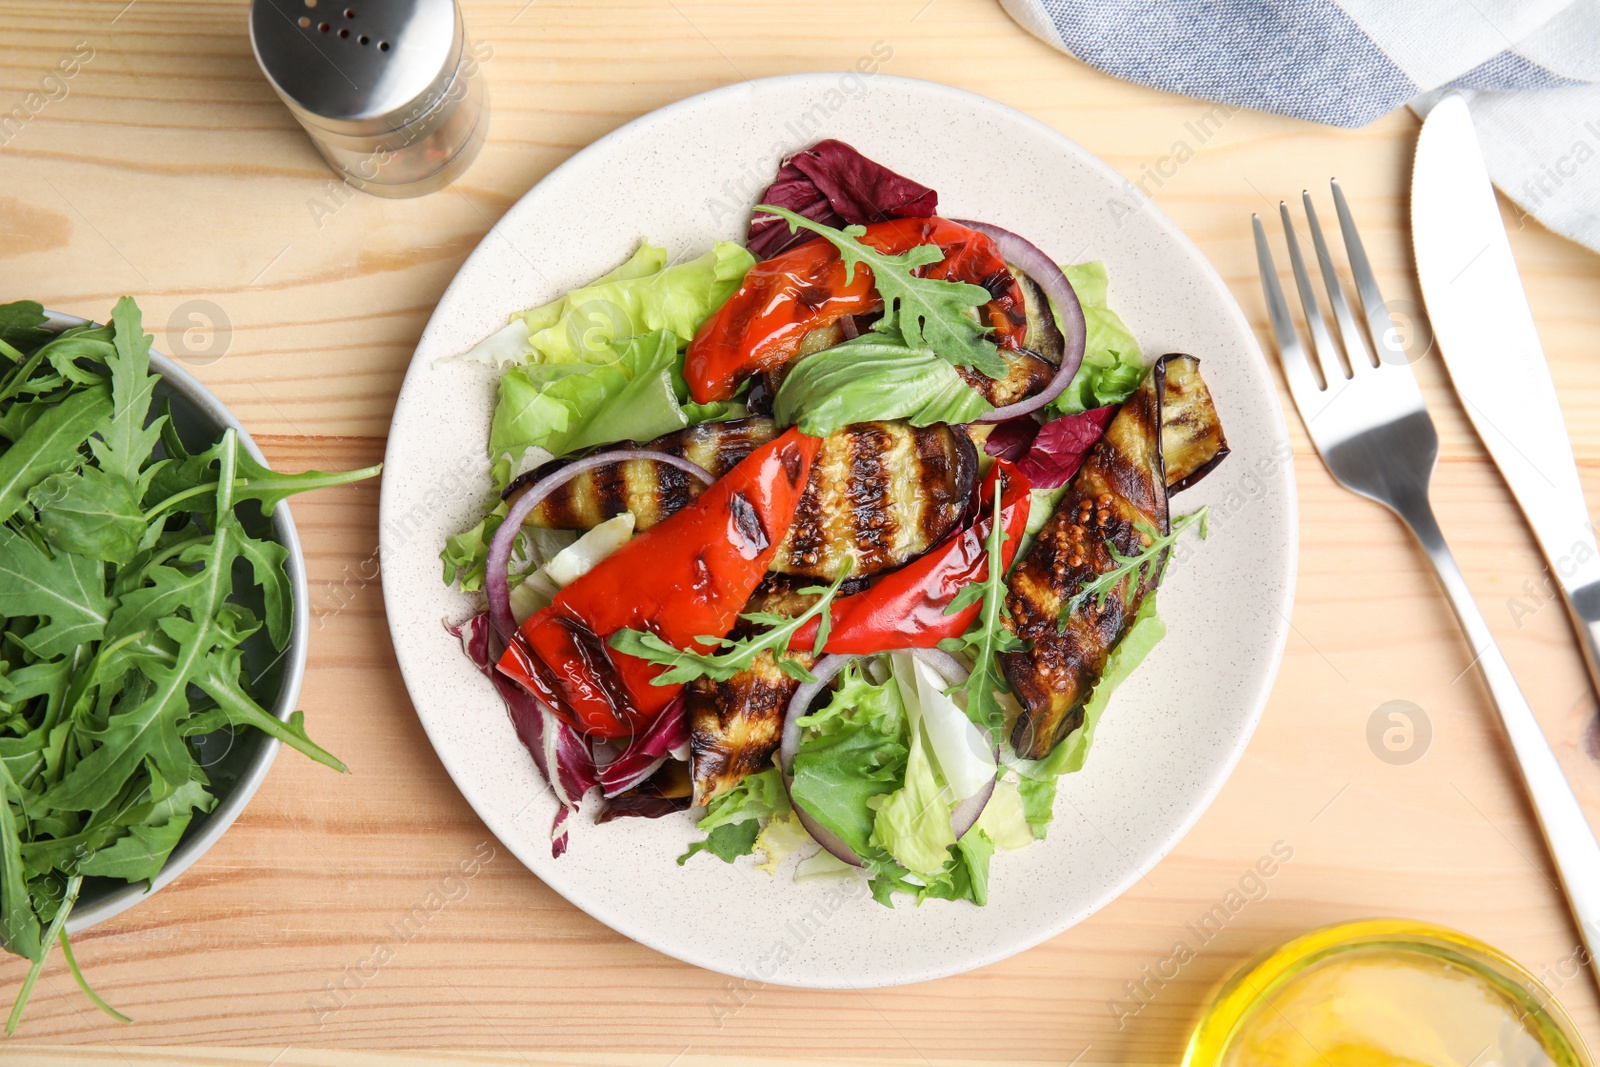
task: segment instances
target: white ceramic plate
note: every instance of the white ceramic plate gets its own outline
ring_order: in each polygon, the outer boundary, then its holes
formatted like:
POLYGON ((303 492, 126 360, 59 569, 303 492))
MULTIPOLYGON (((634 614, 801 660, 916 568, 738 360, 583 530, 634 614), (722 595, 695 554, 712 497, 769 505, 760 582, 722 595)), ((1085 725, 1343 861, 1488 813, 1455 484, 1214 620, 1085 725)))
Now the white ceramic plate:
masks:
POLYGON ((419 716, 447 771, 488 827, 530 869, 581 909, 647 946, 700 966, 765 982, 836 989, 906 983, 963 972, 1030 948, 1077 923, 1124 891, 1168 851, 1205 809, 1240 756, 1264 705, 1284 645, 1296 559, 1295 497, 1284 422, 1259 346, 1220 278, 1179 230, 1108 167, 1056 131, 993 101, 944 86, 882 75, 811 74, 766 79, 726 87, 648 114, 596 142, 540 181, 488 234, 447 289, 424 333, 400 393, 389 438, 381 508, 383 588, 397 657, 419 716), (942 214, 982 219, 1022 233, 1063 262, 1101 258, 1108 264, 1113 304, 1139 338, 1148 359, 1170 350, 1197 354, 1220 409, 1233 455, 1174 504, 1176 512, 1212 505, 1211 539, 1194 545, 1172 567, 1160 598, 1170 633, 1108 708, 1085 771, 1064 779, 1047 841, 994 859, 987 907, 942 901, 883 908, 854 879, 801 882, 701 856, 682 868, 674 861, 695 835, 688 816, 574 825, 567 855, 552 860, 549 830, 556 805, 516 737, 498 698, 441 626, 475 611, 474 601, 441 583, 438 553, 446 536, 476 522, 487 481, 486 443, 494 376, 481 366, 438 360, 469 348, 520 309, 543 303, 623 261, 643 236, 677 254, 698 254, 715 238, 741 239, 749 208, 786 154, 825 137, 839 137, 892 168, 938 189, 942 214))

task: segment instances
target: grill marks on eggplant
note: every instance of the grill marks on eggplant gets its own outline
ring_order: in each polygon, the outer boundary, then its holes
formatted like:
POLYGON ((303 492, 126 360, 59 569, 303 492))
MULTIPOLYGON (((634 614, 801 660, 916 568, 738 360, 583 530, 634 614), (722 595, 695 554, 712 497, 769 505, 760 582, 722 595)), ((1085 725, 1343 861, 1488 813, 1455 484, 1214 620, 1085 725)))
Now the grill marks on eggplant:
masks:
MULTIPOLYGON (((853 575, 862 576, 895 567, 924 552, 954 528, 977 476, 977 453, 965 431, 940 424, 916 429, 898 421, 853 424, 826 439, 771 567, 773 571, 831 580, 848 561, 853 575)), ((636 514, 636 529, 647 529, 686 505, 704 488, 697 478, 652 460, 629 460, 592 469, 561 486, 529 513, 528 525, 561 529, 588 529, 627 510, 636 514)), ((777 428, 770 418, 754 417, 722 423, 708 423, 661 437, 643 447, 686 457, 720 477, 757 448, 776 436, 777 428)), ((513 482, 508 500, 557 467, 547 465, 513 482)))
POLYGON ((1160 361, 1164 375, 1162 402, 1162 447, 1169 493, 1176 493, 1195 484, 1225 458, 1229 451, 1212 395, 1200 372, 1200 361, 1194 356, 1182 354, 1167 354, 1160 361))
POLYGON ((991 378, 971 368, 957 367, 957 372, 965 382, 996 407, 1009 405, 1043 389, 1054 377, 1065 351, 1065 340, 1049 308, 1047 297, 1036 283, 1022 272, 1013 269, 996 285, 1007 285, 1015 279, 1023 294, 1023 306, 1011 311, 1012 327, 1022 326, 1023 348, 999 348, 998 354, 1006 364, 1006 374, 1000 378, 991 378))
MULTIPOLYGON (((758 655, 751 667, 720 683, 702 677, 688 684, 686 702, 689 716, 693 803, 702 805, 736 786, 746 775, 766 769, 780 743, 784 712, 799 683, 779 670, 770 651, 758 655)), ((817 600, 818 594, 798 591, 812 586, 811 581, 770 574, 746 605, 745 612, 765 611, 792 617, 803 613, 817 600)), ((848 595, 867 583, 852 579, 843 584, 839 595, 848 595)), ((798 660, 809 668, 817 658, 809 653, 792 653, 798 660)), ((748 631, 748 625, 741 621, 736 637, 748 631)))
POLYGON ((899 421, 852 424, 826 439, 813 463, 811 480, 797 508, 794 521, 769 568, 775 572, 831 580, 848 564, 852 575, 865 576, 900 565, 921 554, 955 527, 971 491, 977 472, 977 451, 964 431, 941 424, 917 429, 899 421))
POLYGON ((997 352, 1007 366, 1006 376, 999 378, 991 378, 971 368, 963 367, 954 368, 961 378, 996 408, 1009 405, 1043 389, 1054 377, 1058 365, 1051 363, 1036 353, 1023 349, 1002 349, 997 352))
POLYGON ((1159 362, 1133 396, 1125 403, 1081 467, 1062 502, 1009 578, 1007 603, 1018 636, 1032 645, 1028 650, 1002 654, 999 661, 1022 707, 1012 735, 1013 747, 1024 758, 1041 758, 1082 722, 1082 706, 1102 674, 1111 648, 1119 641, 1160 574, 1159 562, 1135 589, 1125 581, 1107 597, 1103 608, 1091 600, 1071 614, 1064 629, 1057 628, 1061 607, 1085 584, 1116 567, 1109 546, 1124 555, 1135 553, 1149 542, 1137 527, 1143 525, 1165 534, 1169 529, 1165 467, 1162 455, 1162 417, 1163 367, 1159 362))
MULTIPOLYGON (((798 683, 779 670, 770 651, 761 652, 750 667, 724 682, 712 682, 702 677, 688 684, 686 701, 690 722, 690 743, 695 805, 702 805, 733 788, 749 774, 764 770, 780 743, 784 711, 798 683)), ((796 654, 808 667, 814 659, 810 654, 796 654)))
POLYGON ((845 488, 845 504, 852 522, 856 553, 854 571, 869 573, 876 571, 893 558, 893 541, 899 526, 891 512, 894 505, 890 473, 886 460, 896 443, 883 425, 869 425, 848 436, 850 457, 845 488))
MULTIPOLYGON (((556 489, 530 513, 526 525, 556 529, 586 530, 625 511, 634 512, 637 530, 651 527, 685 506, 705 488, 699 479, 675 468, 650 460, 629 460, 596 468, 576 477, 556 489)), ((706 423, 663 436, 641 446, 686 458, 720 478, 755 450, 775 438, 778 431, 772 419, 755 417, 724 422, 706 423)), ((535 481, 559 468, 558 462, 547 464, 516 479, 503 496, 511 501, 535 481)))
MULTIPOLYGON (((950 435, 962 439, 953 441, 939 433, 919 433, 914 436, 919 487, 916 499, 926 499, 954 487, 959 501, 963 506, 976 479, 977 449, 964 430, 952 430, 950 435)), ((899 507, 897 511, 897 522, 904 527, 919 521, 921 540, 932 547, 950 531, 943 508, 917 508, 899 507)))

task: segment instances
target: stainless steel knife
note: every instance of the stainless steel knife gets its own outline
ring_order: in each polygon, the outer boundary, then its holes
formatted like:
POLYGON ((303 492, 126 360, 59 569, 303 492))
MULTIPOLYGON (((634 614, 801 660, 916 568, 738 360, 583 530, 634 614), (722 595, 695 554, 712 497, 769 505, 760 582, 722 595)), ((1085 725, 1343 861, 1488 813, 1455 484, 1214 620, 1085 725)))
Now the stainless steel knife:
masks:
POLYGON ((1424 123, 1416 151, 1411 190, 1412 238, 1423 297, 1438 347, 1471 422, 1506 480, 1535 534, 1570 613, 1593 685, 1600 691, 1600 554, 1556 393, 1524 293, 1465 99, 1452 95, 1437 104, 1424 123))

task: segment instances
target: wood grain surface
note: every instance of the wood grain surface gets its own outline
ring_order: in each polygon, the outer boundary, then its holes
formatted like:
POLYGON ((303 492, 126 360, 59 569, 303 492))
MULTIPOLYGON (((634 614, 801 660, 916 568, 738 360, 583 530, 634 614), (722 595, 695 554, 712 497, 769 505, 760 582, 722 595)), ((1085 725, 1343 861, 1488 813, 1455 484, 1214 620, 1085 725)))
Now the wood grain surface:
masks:
MULTIPOLYGON (((234 829, 177 883, 79 940, 79 958, 103 994, 139 1021, 119 1028, 82 999, 58 959, 47 968, 18 1038, 0 1047, 5 1064, 293 1064, 1174 1063, 1213 984, 1263 946, 1321 923, 1380 914, 1432 919, 1484 937, 1545 977, 1593 1043, 1600 1043, 1600 1004, 1485 695, 1445 602, 1396 521, 1330 482, 1292 416, 1301 509, 1300 577, 1287 654, 1263 723, 1222 795, 1174 852, 1120 900, 1045 946, 971 974, 911 987, 854 993, 745 987, 641 948, 566 904, 496 844, 450 783, 420 728, 394 665, 375 570, 377 485, 322 491, 294 503, 309 560, 315 630, 303 700, 312 733, 351 764, 345 777, 286 752, 234 829), (1138 1003, 1128 989, 1278 841, 1294 856, 1181 972, 1138 1003), (1422 708, 1433 730, 1425 756, 1403 767, 1379 760, 1366 739, 1374 709, 1396 699, 1422 708), (482 869, 399 939, 390 933, 474 853, 482 869), (396 944, 381 968, 360 966, 385 938, 396 944)), ((0 10, 0 113, 11 110, 84 41, 93 57, 0 146, 0 299, 34 298, 61 310, 102 317, 120 293, 137 295, 159 348, 183 358, 244 420, 277 466, 349 467, 379 460, 396 390, 426 318, 455 270, 497 217, 552 167, 598 136, 662 104, 748 77, 851 66, 879 42, 893 51, 883 71, 951 83, 999 99, 1060 129, 1141 185, 1205 251, 1259 330, 1264 324, 1248 217, 1336 174, 1345 184, 1387 294, 1415 301, 1404 214, 1416 119, 1404 111, 1352 132, 1239 110, 1201 144, 1189 127, 1212 106, 1115 81, 1051 50, 1014 25, 992 0, 714 0, 466 0, 469 34, 490 44, 491 140, 459 184, 423 199, 387 202, 339 188, 254 66, 241 1, 9 0, 0 10)), ((1443 441, 1436 507, 1473 589, 1588 812, 1600 818, 1600 726, 1562 608, 1542 602, 1543 561, 1454 399, 1436 355, 1416 367, 1443 441)), ((1600 258, 1504 209, 1591 500, 1600 500, 1600 258)), ((0 962, 0 990, 9 997, 25 967, 0 962)))

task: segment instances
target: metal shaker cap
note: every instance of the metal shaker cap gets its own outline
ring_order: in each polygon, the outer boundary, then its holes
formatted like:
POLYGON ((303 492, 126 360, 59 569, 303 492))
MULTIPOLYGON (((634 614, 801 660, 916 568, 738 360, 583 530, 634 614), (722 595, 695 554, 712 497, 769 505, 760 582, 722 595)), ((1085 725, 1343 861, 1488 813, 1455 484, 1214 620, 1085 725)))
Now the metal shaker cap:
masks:
POLYGON ((252 44, 263 71, 302 125, 350 135, 381 134, 398 129, 426 113, 443 95, 456 74, 463 49, 463 32, 454 0, 253 0, 250 18, 252 44))
POLYGON ((264 73, 329 164, 352 186, 379 196, 405 197, 423 194, 453 180, 468 168, 486 139, 487 89, 478 61, 493 55, 489 45, 469 43, 455 0, 251 0, 251 43, 264 73))

